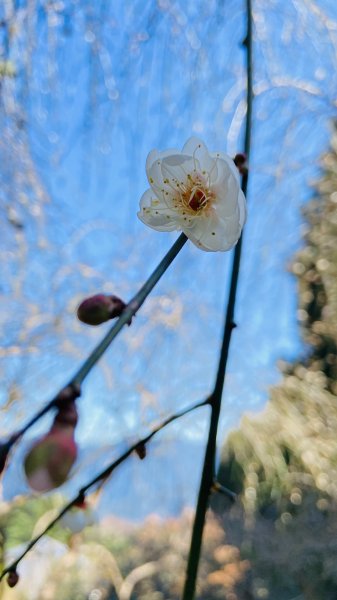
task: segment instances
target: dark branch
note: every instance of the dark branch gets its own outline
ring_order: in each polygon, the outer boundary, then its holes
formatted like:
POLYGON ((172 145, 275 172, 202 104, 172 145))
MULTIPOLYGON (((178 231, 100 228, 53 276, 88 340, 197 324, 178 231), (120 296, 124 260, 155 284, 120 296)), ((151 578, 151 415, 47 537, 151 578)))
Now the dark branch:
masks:
MULTIPOLYGON (((229 296, 227 306, 223 337, 218 366, 211 404, 212 410, 207 444, 193 528, 182 600, 193 600, 195 593, 196 582, 200 558, 202 539, 209 499, 214 482, 217 432, 221 406, 221 402, 227 364, 231 335, 234 328, 234 313, 241 256, 242 240, 242 235, 235 248, 232 269, 229 296)), ((246 0, 247 14, 247 32, 244 44, 246 51, 247 97, 247 107, 244 146, 244 151, 248 159, 250 152, 253 90, 252 89, 252 23, 251 0, 246 0)), ((248 169, 242 177, 241 186, 246 196, 248 183, 248 169)))
POLYGON ((214 480, 212 486, 211 491, 215 493, 219 493, 226 496, 227 497, 232 501, 234 502, 237 498, 237 494, 228 488, 222 485, 216 480, 214 480))
POLYGON ((151 432, 133 444, 118 458, 80 489, 77 495, 72 500, 68 502, 58 514, 45 528, 41 533, 31 540, 19 557, 3 570, 0 576, 0 582, 4 576, 10 572, 15 572, 18 565, 27 554, 45 534, 47 534, 62 517, 73 507, 84 501, 87 491, 92 487, 101 482, 105 483, 107 479, 117 467, 121 464, 141 445, 145 445, 160 431, 173 422, 191 412, 209 404, 209 398, 194 404, 175 413, 161 422, 160 424, 153 428, 151 432))
POLYGON ((182 233, 141 288, 126 306, 119 318, 81 366, 66 386, 50 401, 29 420, 25 426, 0 445, 0 474, 4 468, 9 451, 16 441, 41 418, 52 409, 58 406, 63 395, 73 389, 74 398, 80 396, 80 386, 89 373, 96 364, 126 323, 130 324, 131 319, 135 315, 159 280, 187 241, 186 235, 182 233))

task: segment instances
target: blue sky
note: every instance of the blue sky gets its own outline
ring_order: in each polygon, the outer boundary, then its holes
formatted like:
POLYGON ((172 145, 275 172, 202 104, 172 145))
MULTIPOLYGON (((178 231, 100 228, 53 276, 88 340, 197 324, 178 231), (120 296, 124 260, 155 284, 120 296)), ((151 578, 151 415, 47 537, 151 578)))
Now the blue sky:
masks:
MULTIPOLYGON (((227 151, 231 156, 241 150, 245 111, 244 52, 241 45, 245 29, 243 2, 199 1, 117 2, 52 2, 47 12, 41 6, 34 20, 21 8, 17 16, 18 35, 14 37, 9 56, 19 72, 15 82, 6 82, 6 95, 15 98, 26 120, 26 128, 15 135, 27 144, 43 194, 37 197, 30 187, 26 193, 33 210, 28 210, 9 161, 3 163, 1 179, 15 209, 25 224, 26 251, 19 260, 20 239, 4 235, 3 248, 10 253, 3 265, 4 346, 16 343, 29 318, 29 340, 36 338, 36 352, 2 358, 8 378, 19 379, 22 395, 3 418, 3 432, 12 429, 14 420, 24 423, 31 411, 42 405, 73 373, 107 328, 88 330, 76 321, 74 312, 80 299, 98 291, 116 293, 129 300, 178 235, 158 233, 145 227, 136 217, 140 196, 146 188, 145 159, 152 148, 182 147, 189 135, 200 135, 212 151, 227 151), (13 298, 20 261, 24 260, 21 293, 13 298), (21 52, 29 47, 31 51, 27 67, 21 52), (10 318, 14 306, 17 319, 10 318)), ((296 282, 287 269, 301 241, 302 223, 300 208, 313 194, 312 183, 319 175, 319 156, 327 147, 335 110, 337 36, 332 24, 337 15, 333 1, 321 0, 316 3, 297 0, 287 2, 254 1, 254 107, 248 219, 245 231, 236 318, 238 327, 233 334, 219 440, 238 423, 243 412, 260 410, 268 399, 268 387, 280 380, 277 360, 290 360, 303 352, 296 317, 296 282)), ((116 443, 144 432, 153 421, 206 395, 211 388, 215 375, 232 254, 205 254, 188 243, 131 325, 119 338, 84 385, 78 437, 80 443, 116 443)), ((165 436, 204 437, 206 413, 198 413, 174 426, 165 436)), ((32 434, 47 428, 47 418, 32 434)), ((2 118, 0 127, 8 128, 8 120, 2 118)), ((2 154, 11 149, 1 146, 2 154)))

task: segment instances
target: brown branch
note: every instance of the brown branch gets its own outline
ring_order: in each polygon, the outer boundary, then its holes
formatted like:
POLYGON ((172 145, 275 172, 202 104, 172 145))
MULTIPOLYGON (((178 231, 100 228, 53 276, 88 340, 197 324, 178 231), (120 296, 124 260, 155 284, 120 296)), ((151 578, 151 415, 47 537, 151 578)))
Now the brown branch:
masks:
POLYGON ((22 554, 7 567, 2 572, 0 576, 0 582, 5 575, 11 572, 15 572, 18 565, 26 555, 47 532, 73 507, 84 500, 86 492, 97 483, 101 482, 105 483, 107 479, 117 467, 125 461, 140 445, 144 446, 160 431, 173 422, 189 413, 210 403, 209 397, 207 399, 194 404, 173 414, 161 422, 160 424, 153 428, 151 432, 133 444, 114 461, 99 473, 80 489, 76 496, 64 506, 54 519, 45 527, 43 531, 29 542, 22 554))
POLYGON ((51 410, 59 406, 59 404, 65 401, 65 395, 67 401, 74 399, 80 395, 80 386, 89 373, 99 360, 125 325, 130 323, 133 317, 138 311, 150 293, 187 241, 186 235, 182 232, 178 238, 150 276, 141 288, 125 307, 121 315, 100 342, 94 349, 65 387, 50 401, 29 420, 26 425, 12 435, 4 442, 0 444, 0 474, 5 466, 8 454, 14 443, 20 439, 24 434, 30 428, 47 413, 51 410))
MULTIPOLYGON (((242 235, 235 248, 228 301, 227 305, 222 344, 214 388, 211 398, 211 415, 208 438, 193 528, 182 600, 194 600, 196 583, 201 551, 203 533, 208 506, 215 475, 216 440, 221 407, 221 403, 232 331, 235 327, 234 314, 241 256, 242 240, 242 235)), ((244 146, 245 154, 248 160, 250 151, 253 91, 252 86, 252 13, 251 0, 246 0, 247 14, 247 34, 243 43, 246 48, 247 72, 247 109, 244 146)), ((242 189, 246 195, 248 182, 248 169, 243 173, 241 185, 242 189)))

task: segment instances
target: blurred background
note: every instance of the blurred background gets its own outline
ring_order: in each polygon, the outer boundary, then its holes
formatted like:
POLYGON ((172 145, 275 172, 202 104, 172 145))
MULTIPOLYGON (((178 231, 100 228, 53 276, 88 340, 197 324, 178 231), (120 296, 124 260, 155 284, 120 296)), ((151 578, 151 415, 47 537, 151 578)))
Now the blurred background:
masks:
MULTIPOLYGON (((222 150, 233 156, 242 150, 246 108, 245 49, 246 5, 233 0, 83 1, 3 0, 0 6, 0 174, 1 254, 0 305, 1 437, 5 437, 22 424, 63 386, 109 327, 90 328, 76 320, 76 308, 83 297, 100 292, 116 294, 129 301, 177 237, 176 233, 159 233, 147 228, 136 217, 140 197, 147 187, 144 160, 151 149, 181 148, 190 135, 200 136, 212 151, 222 150)), ((202 599, 336 600, 337 592, 336 496, 337 294, 337 139, 335 132, 337 73, 337 8, 332 0, 253 1, 254 99, 247 224, 245 230, 236 317, 237 327, 232 338, 219 435, 219 474, 224 484, 240 493, 240 500, 232 507, 215 497, 206 530, 198 593, 202 599)), ((1 559, 6 565, 80 486, 161 418, 208 395, 215 377, 232 255, 204 253, 188 242, 129 327, 125 329, 87 379, 78 406, 81 418, 75 433, 80 455, 70 480, 55 493, 35 496, 25 482, 22 464, 28 448, 51 426, 52 414, 39 422, 24 438, 12 454, 1 484, 1 559)), ((133 457, 90 499, 86 511, 73 510, 49 538, 45 538, 20 566, 21 579, 14 591, 1 584, 1 599, 174 600, 181 593, 192 513, 197 494, 209 413, 202 408, 162 431, 149 447, 145 462, 133 457)))

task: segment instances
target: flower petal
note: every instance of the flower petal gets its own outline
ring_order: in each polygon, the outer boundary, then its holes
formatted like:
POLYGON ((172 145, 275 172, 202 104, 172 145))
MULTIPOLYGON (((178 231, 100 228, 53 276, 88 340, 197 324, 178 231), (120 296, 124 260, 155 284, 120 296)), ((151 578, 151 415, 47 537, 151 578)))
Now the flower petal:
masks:
POLYGON ((169 208, 165 202, 154 194, 152 189, 148 189, 143 195, 140 201, 140 211, 136 214, 140 220, 151 228, 161 231, 172 231, 178 228, 177 224, 175 211, 169 208))
POLYGON ((172 189, 171 186, 164 182, 165 177, 163 175, 161 167, 163 158, 170 156, 179 154, 178 150, 169 150, 162 152, 158 152, 157 150, 153 150, 153 151, 149 153, 146 163, 146 169, 148 180, 152 188, 156 195, 163 197, 176 193, 176 188, 172 189))
POLYGON ((162 160, 161 167, 164 182, 170 186, 171 190, 174 190, 179 193, 183 186, 186 186, 189 176, 200 172, 200 166, 198 162, 189 156, 181 154, 179 155, 173 155, 162 160))
POLYGON ((220 152, 216 153, 211 153, 211 157, 222 161, 226 163, 230 171, 240 185, 240 178, 239 171, 232 158, 227 155, 227 154, 220 152))
POLYGON ((195 137, 191 137, 185 144, 181 153, 188 154, 197 160, 200 166, 201 172, 203 175, 208 174, 211 181, 215 180, 217 176, 217 170, 216 159, 212 158, 206 146, 203 141, 195 137))
POLYGON ((213 210, 212 213, 204 217, 201 217, 194 219, 193 224, 189 228, 182 227, 182 229, 186 235, 198 247, 208 251, 227 251, 235 245, 240 237, 241 229, 238 217, 225 221, 219 218, 213 210))
POLYGON ((160 161, 167 156, 169 156, 175 154, 179 154, 179 150, 175 149, 170 149, 163 151, 159 151, 155 149, 148 154, 146 161, 146 171, 148 175, 148 173, 150 169, 154 164, 156 162, 160 161))
POLYGON ((175 150, 159 153, 155 150, 149 155, 147 163, 147 173, 149 182, 152 188, 157 195, 174 195, 180 191, 179 187, 186 183, 187 175, 196 170, 195 166, 200 168, 197 162, 187 155, 183 155, 175 150))
POLYGON ((240 186, 239 183, 228 168, 227 165, 221 158, 218 163, 218 175, 217 182, 211 186, 211 189, 214 194, 216 199, 214 204, 219 216, 225 218, 230 216, 234 213, 238 212, 239 208, 238 203, 238 198, 240 190, 240 186))

